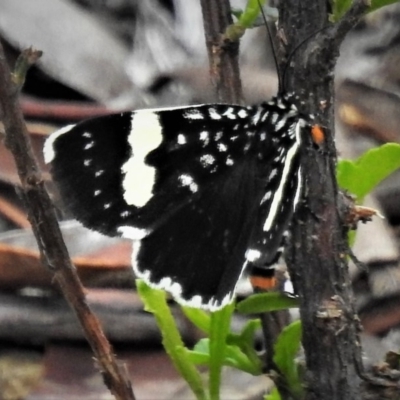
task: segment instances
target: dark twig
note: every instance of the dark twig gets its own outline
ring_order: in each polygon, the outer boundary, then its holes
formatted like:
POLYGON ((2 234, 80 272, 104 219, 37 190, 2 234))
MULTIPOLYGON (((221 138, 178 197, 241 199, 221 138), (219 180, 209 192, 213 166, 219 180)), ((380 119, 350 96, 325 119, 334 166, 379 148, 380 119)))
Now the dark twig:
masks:
POLYGON ((22 51, 21 55, 17 59, 14 68, 14 70, 11 75, 13 82, 20 90, 24 84, 27 71, 34 64, 35 64, 42 55, 42 51, 34 50, 31 48, 22 51))
POLYGON ((231 13, 231 9, 229 0, 201 0, 202 13, 205 32, 206 44, 208 52, 210 69, 210 74, 211 80, 216 92, 218 102, 237 104, 242 102, 243 98, 238 61, 239 47, 239 43, 228 40, 224 34, 229 26, 233 24, 231 13))
MULTIPOLYGON (((54 279, 59 285, 65 297, 75 312, 95 355, 106 385, 118 400, 134 400, 134 396, 130 382, 124 369, 119 367, 111 346, 103 333, 100 322, 90 309, 86 301, 82 285, 71 262, 58 225, 52 203, 45 189, 41 175, 30 144, 26 127, 21 110, 18 103, 18 95, 19 85, 24 79, 22 75, 26 72, 26 68, 21 68, 12 75, 7 64, 2 46, 0 44, 0 103, 3 113, 3 120, 6 134, 5 143, 12 153, 14 157, 21 182, 21 193, 28 212, 28 216, 40 248, 42 259, 54 275, 54 279)), ((39 56, 33 49, 24 54, 30 60, 39 56)), ((30 62, 21 60, 22 65, 26 65, 30 62)))
MULTIPOLYGON (((359 20, 366 8, 366 2, 355 0, 351 10, 332 29, 324 30, 303 49, 294 55, 290 68, 289 90, 294 90, 304 102, 301 106, 306 113, 313 113, 320 124, 326 127, 326 137, 318 149, 311 143, 305 151, 302 165, 306 178, 306 201, 296 214, 292 230, 293 239, 287 253, 288 268, 300 300, 300 311, 303 329, 303 345, 306 357, 307 379, 307 400, 357 400, 361 399, 360 384, 360 340, 358 335, 360 328, 359 320, 355 313, 347 263, 347 228, 343 224, 338 209, 340 202, 335 176, 335 165, 336 155, 333 138, 333 70, 339 51, 339 44, 347 32, 359 20)), ((292 49, 304 38, 328 25, 329 4, 324 0, 287 0, 280 8, 280 29, 292 49)))
POLYGON ((335 45, 338 49, 346 34, 355 26, 355 24, 359 21, 360 17, 364 14, 372 2, 369 0, 354 0, 352 5, 343 17, 334 25, 332 38, 335 40, 335 45))

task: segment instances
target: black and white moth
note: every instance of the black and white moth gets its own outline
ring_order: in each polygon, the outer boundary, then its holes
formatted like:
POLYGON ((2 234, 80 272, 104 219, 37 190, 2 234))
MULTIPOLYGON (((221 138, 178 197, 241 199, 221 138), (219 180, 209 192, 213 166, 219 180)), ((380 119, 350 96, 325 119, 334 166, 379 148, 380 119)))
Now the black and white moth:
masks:
POLYGON ((135 273, 153 287, 162 288, 170 292, 179 303, 211 310, 218 309, 232 301, 239 277, 247 267, 270 268, 281 252, 282 241, 302 193, 301 152, 305 136, 310 134, 311 127, 299 113, 291 96, 278 96, 269 102, 250 107, 216 104, 172 108, 140 110, 92 119, 58 130, 47 139, 44 149, 45 162, 51 165, 53 179, 58 186, 65 205, 83 225, 106 235, 124 237, 135 241, 132 262, 135 273))

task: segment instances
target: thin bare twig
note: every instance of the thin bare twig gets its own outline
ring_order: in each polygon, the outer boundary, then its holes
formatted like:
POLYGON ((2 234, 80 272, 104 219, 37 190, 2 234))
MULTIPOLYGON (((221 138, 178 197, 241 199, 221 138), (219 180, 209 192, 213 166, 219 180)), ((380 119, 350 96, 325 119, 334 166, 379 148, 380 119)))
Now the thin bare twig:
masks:
MULTIPOLYGON (((21 193, 27 209, 29 218, 41 252, 42 259, 54 275, 54 279, 59 285, 65 297, 75 312, 95 355, 106 385, 118 400, 135 400, 131 384, 124 369, 119 367, 111 346, 104 334, 99 320, 91 311, 86 301, 83 288, 76 273, 75 267, 72 265, 59 228, 52 203, 44 187, 44 183, 38 166, 33 154, 26 127, 18 101, 19 86, 13 82, 23 82, 23 76, 17 77, 11 74, 6 61, 3 49, 0 43, 0 105, 2 109, 5 132, 5 144, 12 153, 15 160, 22 187, 21 193)), ((31 60, 38 56, 33 49, 24 54, 31 60)), ((26 72, 26 68, 22 68, 15 73, 23 74, 26 72)))
POLYGON ((229 0, 201 0, 204 28, 209 60, 211 80, 216 92, 217 97, 217 101, 226 103, 239 104, 243 102, 243 96, 240 76, 238 59, 239 49, 239 43, 226 40, 224 33, 229 25, 233 25, 229 0))
POLYGON ((334 31, 332 36, 335 40, 335 44, 338 48, 346 35, 356 24, 360 20, 360 16, 362 16, 367 10, 371 3, 371 0, 354 0, 351 6, 347 11, 343 17, 336 23, 334 27, 334 31))

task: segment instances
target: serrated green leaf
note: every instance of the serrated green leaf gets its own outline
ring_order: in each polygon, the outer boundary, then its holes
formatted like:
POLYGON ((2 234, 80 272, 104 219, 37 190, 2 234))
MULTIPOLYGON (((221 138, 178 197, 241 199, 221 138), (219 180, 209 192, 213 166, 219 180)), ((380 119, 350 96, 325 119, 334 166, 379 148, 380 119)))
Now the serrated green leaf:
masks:
POLYGON ((342 160, 338 163, 337 170, 337 179, 340 187, 347 190, 356 196, 359 203, 361 203, 366 195, 371 192, 374 187, 400 167, 400 145, 392 143, 388 143, 377 148, 371 149, 365 153, 355 161, 342 160))
POLYGON ((290 308, 294 308, 299 306, 299 302, 297 298, 290 297, 278 292, 269 292, 267 293, 260 293, 252 295, 246 299, 242 301, 237 304, 237 309, 240 313, 251 314, 255 314, 274 311, 277 311, 290 308))
POLYGON ((175 367, 188 384, 198 400, 206 400, 206 395, 203 387, 203 383, 199 373, 191 361, 178 330, 171 312, 166 301, 166 294, 164 291, 151 288, 144 281, 137 279, 136 282, 137 290, 144 304, 146 311, 151 312, 154 316, 161 333, 163 345, 175 367))
POLYGON ((295 359, 300 347, 302 333, 301 330, 301 321, 296 321, 285 327, 279 336, 274 346, 274 354, 273 361, 285 379, 290 391, 295 398, 302 398, 303 390, 299 376, 297 366, 295 359))

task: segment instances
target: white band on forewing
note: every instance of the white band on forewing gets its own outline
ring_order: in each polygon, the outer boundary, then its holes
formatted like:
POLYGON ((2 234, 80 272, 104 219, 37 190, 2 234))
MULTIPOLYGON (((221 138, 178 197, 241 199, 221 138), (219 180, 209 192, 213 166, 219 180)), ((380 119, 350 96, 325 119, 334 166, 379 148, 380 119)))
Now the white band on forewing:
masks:
POLYGON ((142 208, 151 198, 153 194, 152 191, 155 180, 155 176, 156 172, 155 168, 146 164, 145 159, 148 153, 156 149, 162 143, 162 127, 159 121, 159 116, 151 110, 142 110, 137 112, 133 113, 131 123, 131 130, 128 137, 128 141, 131 148, 132 154, 128 160, 122 167, 122 171, 125 175, 123 180, 124 198, 127 204, 142 208))

